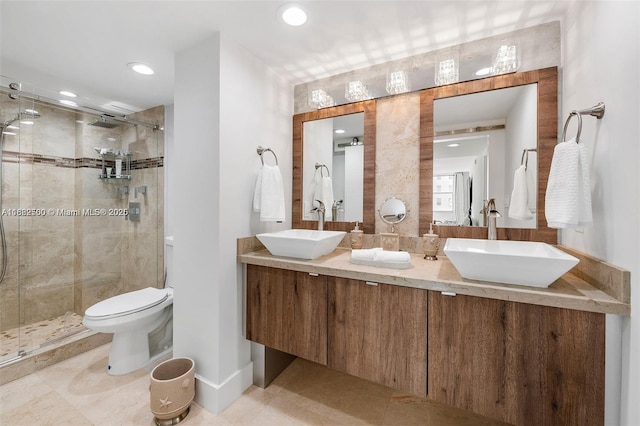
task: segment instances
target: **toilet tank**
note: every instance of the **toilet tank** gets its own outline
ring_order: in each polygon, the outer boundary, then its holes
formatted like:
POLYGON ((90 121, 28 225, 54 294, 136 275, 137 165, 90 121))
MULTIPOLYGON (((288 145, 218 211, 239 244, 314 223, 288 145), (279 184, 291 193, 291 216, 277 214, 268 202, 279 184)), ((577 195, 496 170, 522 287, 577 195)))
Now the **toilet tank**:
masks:
POLYGON ((165 239, 165 249, 164 258, 165 266, 166 282, 165 287, 174 287, 173 270, 173 256, 174 236, 166 236, 165 239))

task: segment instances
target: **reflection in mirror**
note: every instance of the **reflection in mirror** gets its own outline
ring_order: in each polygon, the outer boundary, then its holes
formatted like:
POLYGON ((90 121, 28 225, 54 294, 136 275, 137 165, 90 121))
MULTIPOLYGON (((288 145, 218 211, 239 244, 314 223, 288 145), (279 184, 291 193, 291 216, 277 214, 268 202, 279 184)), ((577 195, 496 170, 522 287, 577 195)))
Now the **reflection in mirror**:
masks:
POLYGON ((395 232, 395 225, 401 223, 405 219, 407 215, 407 211, 405 203, 401 200, 394 197, 386 200, 382 203, 381 207, 378 211, 382 221, 386 223, 391 225, 391 233, 395 232))
POLYGON ((514 188, 514 174, 523 161, 523 150, 537 148, 537 83, 434 100, 433 220, 440 225, 474 226, 487 226, 486 202, 491 198, 495 199, 497 210, 503 214, 498 220, 497 227, 520 228, 536 228, 537 178, 537 157, 535 152, 529 152, 524 184, 514 188), (524 191, 524 198, 513 197, 516 201, 523 199, 524 206, 511 205, 513 191, 524 191), (519 210, 526 209, 532 213, 527 220, 522 219, 522 215, 510 214, 515 212, 517 206, 519 210))
POLYGON ((314 214, 310 211, 319 205, 318 200, 322 201, 326 209, 325 221, 354 222, 363 222, 364 142, 364 112, 303 122, 303 197, 302 220, 314 220, 314 214))

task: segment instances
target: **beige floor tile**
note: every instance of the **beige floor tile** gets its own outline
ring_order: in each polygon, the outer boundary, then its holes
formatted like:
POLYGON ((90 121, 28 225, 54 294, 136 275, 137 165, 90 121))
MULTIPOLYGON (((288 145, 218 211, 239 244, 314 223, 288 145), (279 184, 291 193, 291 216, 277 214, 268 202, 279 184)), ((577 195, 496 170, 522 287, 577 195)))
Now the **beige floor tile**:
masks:
POLYGON ((78 410, 70 404, 63 398, 53 391, 50 391, 32 399, 27 403, 7 411, 3 409, 0 415, 0 424, 4 425, 19 426, 56 426, 63 425, 67 426, 84 425, 92 425, 92 422, 88 419, 78 410))
MULTIPOLYGON (((181 424, 188 426, 277 425, 386 425, 486 426, 503 424, 466 411, 456 409, 421 398, 401 393, 384 386, 338 372, 306 360, 296 359, 266 390, 252 386, 222 413, 216 416, 194 403, 189 414, 181 424)), ((154 426, 153 417, 149 407, 149 373, 143 369, 124 376, 110 376, 105 372, 110 345, 107 344, 7 384, 0 387, 0 424, 15 426, 67 425, 126 426, 154 426)))
POLYGON ((0 413, 4 413, 27 404, 36 399, 53 391, 52 389, 38 377, 32 374, 8 383, 1 387, 0 398, 0 413))

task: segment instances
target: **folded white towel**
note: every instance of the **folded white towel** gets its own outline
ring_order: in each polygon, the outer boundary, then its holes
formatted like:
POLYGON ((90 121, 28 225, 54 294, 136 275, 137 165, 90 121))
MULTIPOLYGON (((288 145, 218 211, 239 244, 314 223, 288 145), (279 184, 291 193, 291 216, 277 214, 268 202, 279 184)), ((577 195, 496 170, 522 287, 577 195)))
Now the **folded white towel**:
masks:
POLYGON ((373 260, 377 262, 400 262, 404 263, 412 261, 409 253, 404 251, 391 251, 381 250, 379 251, 375 251, 373 256, 373 260))
POLYGON ((374 253, 380 251, 382 251, 382 248, 373 248, 371 249, 353 249, 351 253, 351 257, 352 259, 363 260, 374 260, 374 253))
POLYGON ((511 218, 521 220, 528 220, 534 217, 528 207, 528 190, 527 185, 526 166, 522 165, 517 168, 514 174, 514 186, 511 195, 511 199, 509 207, 508 216, 511 218))
POLYGON ((263 165, 257 177, 253 203, 254 211, 260 211, 260 221, 281 222, 285 220, 285 204, 283 180, 278 166, 263 165))
POLYGON ((573 228, 583 226, 592 222, 592 214, 589 172, 589 166, 585 144, 576 144, 575 138, 568 141, 559 143, 554 150, 545 199, 545 213, 548 225, 552 228, 573 228))

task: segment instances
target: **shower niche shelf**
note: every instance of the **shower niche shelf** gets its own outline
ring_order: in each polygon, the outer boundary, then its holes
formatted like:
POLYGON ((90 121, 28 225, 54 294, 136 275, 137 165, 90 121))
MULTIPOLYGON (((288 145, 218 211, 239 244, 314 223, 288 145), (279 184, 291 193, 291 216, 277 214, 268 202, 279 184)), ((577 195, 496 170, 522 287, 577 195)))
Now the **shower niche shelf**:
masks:
POLYGON ((98 176, 99 179, 106 180, 131 180, 131 162, 132 152, 109 148, 95 148, 96 152, 101 156, 101 172, 98 176))

